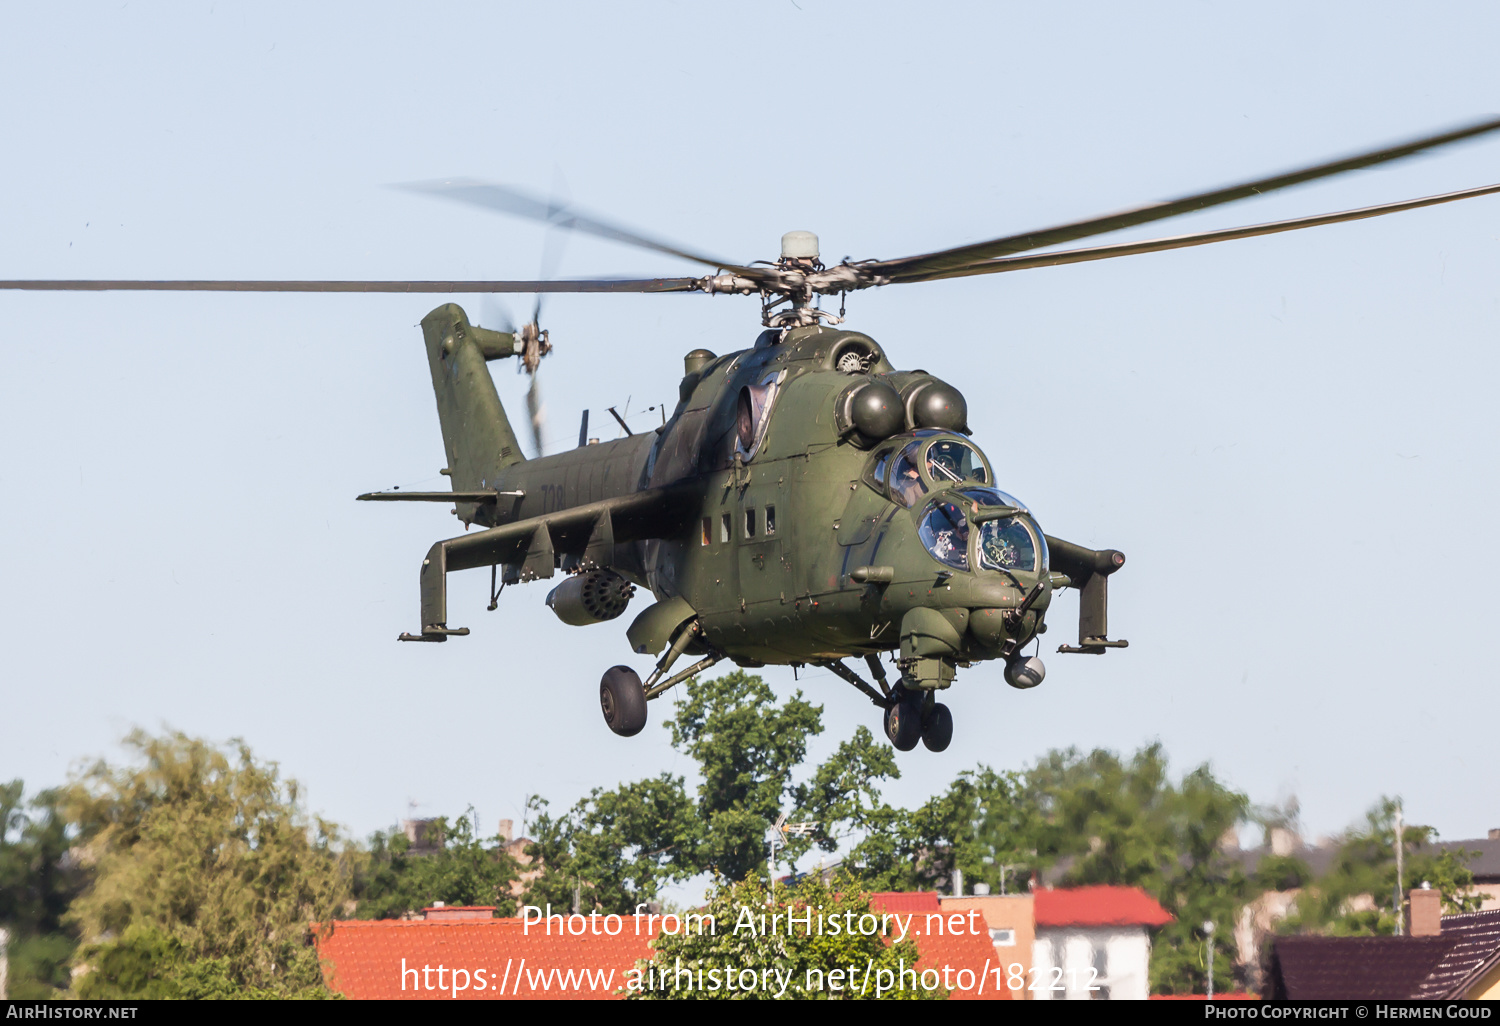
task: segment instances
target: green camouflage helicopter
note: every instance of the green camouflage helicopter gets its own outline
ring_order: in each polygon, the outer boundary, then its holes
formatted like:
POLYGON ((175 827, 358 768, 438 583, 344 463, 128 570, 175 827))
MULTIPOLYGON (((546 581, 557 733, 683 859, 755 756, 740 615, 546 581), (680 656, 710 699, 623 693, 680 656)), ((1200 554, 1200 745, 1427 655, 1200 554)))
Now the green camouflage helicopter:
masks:
POLYGON ((441 305, 422 320, 452 491, 369 493, 362 500, 450 502, 467 533, 434 544, 421 563, 419 631, 400 640, 442 642, 470 631, 449 626, 445 578, 452 571, 490 567, 493 610, 503 585, 564 576, 545 601, 564 623, 580 626, 615 620, 642 587, 655 599, 626 630, 634 653, 659 657, 645 682, 625 664, 604 672, 599 697, 608 728, 628 737, 645 727, 648 701, 726 658, 742 666, 817 665, 835 672, 884 710, 884 729, 895 748, 945 750, 953 732, 952 712, 936 699, 963 666, 1002 659, 1008 684, 1027 689, 1043 682, 1044 664, 1024 651, 1043 633, 1054 592, 1070 587, 1080 591, 1079 639, 1059 652, 1099 654, 1128 643, 1107 637, 1108 580, 1126 561, 1120 551, 1091 549, 1044 533, 1029 507, 1000 488, 994 465, 970 438, 967 401, 957 388, 922 370, 898 370, 873 337, 843 328, 843 296, 860 289, 1140 254, 1347 221, 1500 192, 1496 185, 1324 215, 1174 237, 1078 249, 1031 252, 1401 158, 1500 128, 1496 119, 1292 172, 1101 217, 914 257, 822 264, 812 232, 787 232, 778 261, 735 265, 497 186, 462 179, 420 184, 413 189, 684 258, 715 269, 704 277, 507 282, 355 281, 9 281, 2 288, 485 293, 702 292, 760 296, 763 329, 750 348, 720 355, 698 348, 686 354, 676 409, 657 430, 604 441, 588 438, 586 411, 577 448, 542 457, 535 387, 528 396, 538 456, 527 459, 499 398, 486 363, 514 357, 533 375, 552 345, 537 321, 506 331, 478 327, 456 304, 441 305), (819 308, 820 296, 841 296, 839 314, 819 308), (890 654, 897 672, 892 683, 881 658, 890 654), (863 658, 869 679, 844 661, 863 658), (696 661, 673 673, 684 654, 696 661))

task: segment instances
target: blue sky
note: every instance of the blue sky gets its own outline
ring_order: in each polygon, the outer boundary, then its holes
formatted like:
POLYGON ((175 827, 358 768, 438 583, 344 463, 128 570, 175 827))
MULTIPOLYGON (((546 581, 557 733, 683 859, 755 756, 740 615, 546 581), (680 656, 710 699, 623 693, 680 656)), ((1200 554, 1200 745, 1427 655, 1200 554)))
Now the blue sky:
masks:
MULTIPOLYGON (((542 228, 387 188, 397 182, 461 175, 517 184, 738 260, 772 258, 783 230, 817 230, 826 258, 900 256, 1081 217, 1341 154, 1500 111, 1493 5, 1295 4, 841 4, 790 0, 752 4, 57 4, 14 7, 0 42, 0 277, 534 278, 542 262, 542 228)), ((1485 558, 1494 529, 1500 199, 1489 198, 1392 217, 1186 251, 863 293, 850 299, 851 325, 878 338, 898 365, 921 366, 964 387, 978 443, 1051 533, 1129 554, 1112 587, 1111 625, 1132 647, 1101 658, 1049 655, 1047 684, 1027 694, 1003 686, 999 665, 965 671, 948 698, 958 725, 947 753, 906 753, 889 797, 913 805, 977 762, 1017 769, 1052 746, 1134 748, 1160 738, 1180 771, 1202 762, 1262 803, 1298 795, 1309 833, 1341 830, 1382 794, 1403 794, 1409 817, 1456 839, 1500 825, 1488 782, 1500 775, 1490 641, 1499 607, 1485 558)), ((356 505, 354 494, 391 485, 441 487, 442 452, 417 321, 443 297, 0 293, 0 533, 6 552, 0 777, 50 785, 138 725, 247 741, 307 785, 312 806, 363 834, 415 811, 517 818, 528 793, 565 805, 595 787, 689 766, 656 724, 632 740, 607 733, 594 696, 601 670, 628 657, 623 620, 581 631, 555 621, 537 584, 484 611, 487 574, 454 577, 450 619, 474 635, 443 646, 398 646, 396 633, 417 628, 416 569, 430 542, 456 532, 445 507, 356 505)), ((753 300, 699 296, 557 297, 546 312, 556 351, 541 371, 555 446, 569 444, 581 409, 671 401, 685 351, 748 346, 759 328, 753 300)), ((1500 138, 1133 232, 1137 238, 1335 210, 1500 181, 1500 138)), ((815 759, 874 716, 867 702, 829 675, 769 670, 778 692, 799 686, 827 709, 815 759)), ((691 265, 578 236, 563 251, 561 275, 696 273, 691 265)), ((497 367, 502 398, 520 411, 525 380, 497 367)), ((454 297, 484 322, 478 296, 454 297)), ((1073 628, 1068 602, 1051 638, 1073 628)))

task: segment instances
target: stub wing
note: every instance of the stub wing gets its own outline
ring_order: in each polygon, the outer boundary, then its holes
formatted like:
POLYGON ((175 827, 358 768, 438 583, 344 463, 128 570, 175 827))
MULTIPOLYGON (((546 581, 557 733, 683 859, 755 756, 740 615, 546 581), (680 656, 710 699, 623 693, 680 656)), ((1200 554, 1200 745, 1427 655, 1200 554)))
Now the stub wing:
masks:
POLYGON ((507 584, 552 577, 562 556, 576 556, 580 570, 611 567, 616 544, 673 537, 681 533, 692 516, 694 496, 684 489, 650 489, 558 511, 434 543, 422 564, 420 578, 422 631, 419 635, 401 634, 401 641, 444 641, 449 635, 467 635, 467 628, 454 629, 447 627, 446 600, 446 574, 452 571, 488 566, 500 568, 507 584))
POLYGON ((1064 653, 1103 654, 1107 649, 1128 647, 1128 641, 1108 639, 1108 577, 1125 564, 1125 554, 1113 549, 1095 550, 1048 535, 1046 539, 1053 569, 1067 576, 1070 586, 1080 590, 1079 642, 1077 646, 1061 645, 1057 651, 1064 653))

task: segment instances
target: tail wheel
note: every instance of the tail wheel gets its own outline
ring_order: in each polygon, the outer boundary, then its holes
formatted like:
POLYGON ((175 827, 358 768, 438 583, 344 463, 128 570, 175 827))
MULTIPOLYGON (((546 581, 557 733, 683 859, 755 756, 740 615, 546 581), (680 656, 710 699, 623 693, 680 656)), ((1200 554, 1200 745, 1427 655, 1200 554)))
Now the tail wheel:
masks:
POLYGON ((606 724, 617 735, 629 737, 639 733, 647 723, 647 702, 643 686, 637 673, 628 666, 616 665, 604 673, 600 685, 600 703, 606 724))
POLYGON ((923 744, 932 752, 942 752, 948 747, 952 739, 953 723, 951 711, 945 704, 935 703, 923 719, 921 737, 923 744))
POLYGON ((905 695, 886 709, 885 718, 885 729, 888 738, 898 751, 911 751, 922 737, 921 695, 905 695))

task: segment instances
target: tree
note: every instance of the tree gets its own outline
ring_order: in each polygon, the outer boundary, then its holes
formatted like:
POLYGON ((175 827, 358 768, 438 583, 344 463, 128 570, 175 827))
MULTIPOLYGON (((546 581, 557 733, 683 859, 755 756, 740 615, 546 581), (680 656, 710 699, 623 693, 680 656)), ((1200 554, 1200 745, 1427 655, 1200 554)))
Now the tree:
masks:
MULTIPOLYGON (((597 788, 565 813, 553 815, 544 800, 536 800, 528 810, 536 815, 527 828, 535 840, 527 853, 541 862, 542 872, 527 888, 526 903, 571 908, 576 895, 581 908, 625 913, 655 898, 664 883, 711 871, 733 880, 760 870, 766 861, 766 828, 800 795, 792 779, 806 755, 807 738, 821 732, 821 708, 807 703, 799 692, 779 706, 771 689, 757 676, 734 670, 720 678, 690 682, 676 716, 666 721, 674 745, 697 761, 702 780, 694 798, 682 777, 668 774, 607 789, 597 788)), ((839 782, 826 770, 816 801, 837 802, 860 785, 853 779, 839 782)), ((866 730, 864 747, 875 747, 866 730)))
POLYGON ((961 773, 949 788, 912 812, 881 807, 868 817, 875 826, 850 851, 849 860, 869 887, 885 890, 929 890, 952 887, 955 868, 968 880, 987 883, 996 894, 1002 891, 1002 877, 1010 890, 1023 890, 1036 862, 1036 838, 1041 820, 1024 793, 1020 775, 982 767, 961 773))
MULTIPOLYGON (((1397 901, 1406 901, 1406 894, 1397 895, 1395 815, 1399 807, 1399 800, 1383 796, 1366 814, 1364 824, 1344 834, 1331 867, 1297 896, 1295 913, 1278 926, 1282 932, 1315 933, 1345 936, 1389 935, 1395 933, 1397 901)), ((1480 910, 1480 900, 1471 894, 1474 877, 1466 864, 1475 852, 1434 849, 1431 844, 1438 834, 1431 826, 1404 824, 1401 838, 1405 849, 1404 886, 1406 890, 1425 881, 1441 892, 1443 911, 1450 914, 1480 910)))
POLYGON ((695 809, 698 822, 696 869, 715 871, 727 879, 740 880, 765 863, 767 827, 776 820, 793 791, 792 776, 805 757, 808 737, 822 733, 821 708, 804 701, 800 690, 778 707, 772 692, 760 677, 737 670, 716 679, 695 682, 687 687, 686 697, 675 717, 667 721, 674 745, 697 761, 702 778, 695 809))
POLYGON ((356 868, 352 889, 358 903, 357 916, 362 919, 393 919, 438 902, 455 905, 493 905, 500 916, 515 915, 515 902, 510 893, 510 883, 517 878, 517 863, 505 849, 501 838, 477 838, 477 818, 472 808, 450 825, 446 818, 437 818, 430 827, 429 838, 437 843, 434 851, 413 851, 406 835, 396 829, 372 836, 369 851, 356 868))
POLYGON ((695 929, 690 918, 675 933, 662 932, 652 943, 654 958, 640 962, 628 977, 627 996, 636 999, 859 999, 877 997, 905 1000, 946 997, 946 991, 898 986, 902 969, 910 970, 919 957, 913 941, 858 931, 859 917, 871 914, 870 895, 850 876, 829 885, 816 876, 804 877, 793 889, 779 888, 772 902, 765 882, 753 874, 740 883, 719 883, 711 891, 705 908, 694 911, 711 925, 695 929), (852 933, 846 925, 857 924, 852 933))
POLYGON ((332 921, 349 899, 348 865, 338 849, 339 835, 332 824, 302 812, 296 781, 282 781, 275 765, 258 763, 247 746, 236 741, 230 753, 177 732, 156 738, 137 731, 126 740, 144 759, 144 765, 116 769, 101 761, 64 789, 60 803, 87 841, 80 855, 92 868, 92 885, 72 903, 69 917, 82 932, 80 996, 91 998, 191 996, 327 997, 308 923, 332 921))
POLYGON ((666 774, 607 790, 597 788, 562 817, 550 815, 545 799, 533 799, 528 808, 533 843, 526 851, 543 869, 527 888, 526 903, 562 909, 592 909, 624 913, 655 898, 664 882, 696 873, 694 855, 698 834, 694 811, 682 778, 666 774))
POLYGON ((57 808, 58 794, 55 790, 45 791, 25 803, 23 782, 18 780, 0 786, 0 925, 9 931, 7 995, 14 999, 55 999, 70 986, 69 963, 77 944, 77 934, 64 921, 67 907, 87 882, 85 870, 68 854, 72 844, 67 822, 57 808))

